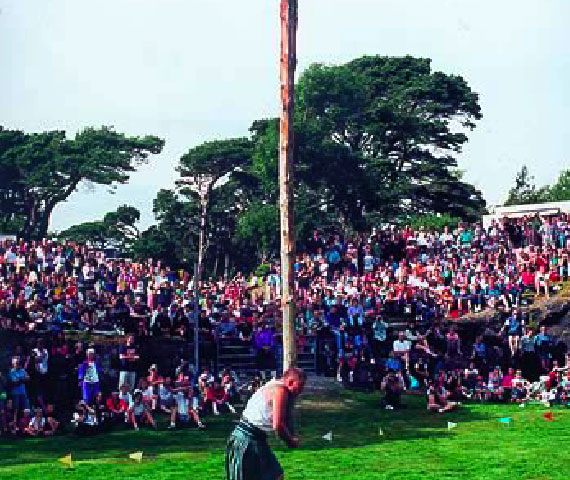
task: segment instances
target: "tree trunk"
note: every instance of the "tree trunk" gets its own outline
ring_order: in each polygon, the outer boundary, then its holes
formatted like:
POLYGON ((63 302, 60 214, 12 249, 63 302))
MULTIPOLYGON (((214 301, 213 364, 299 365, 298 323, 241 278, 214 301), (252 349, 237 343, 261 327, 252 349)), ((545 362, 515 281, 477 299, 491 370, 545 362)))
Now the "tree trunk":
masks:
POLYGON ((198 283, 202 280, 203 268, 203 263, 205 254, 206 246, 206 236, 207 218, 209 205, 210 195, 210 189, 208 188, 206 192, 202 195, 200 199, 201 207, 201 211, 199 231, 198 261, 197 276, 198 283))
POLYGON ((25 203, 26 205, 26 211, 24 224, 20 233, 19 236, 25 240, 32 240, 32 235, 33 229, 36 221, 37 211, 37 200, 32 196, 26 195, 25 203))
POLYGON ((226 251, 225 255, 224 270, 224 280, 227 281, 228 279, 229 272, 230 256, 229 252, 226 251))
POLYGON ((43 212, 39 215, 40 217, 37 223, 36 234, 36 240, 41 240, 47 236, 49 225, 50 218, 53 211, 55 205, 48 204, 43 212))
POLYGON ((294 133, 293 128, 294 98, 294 76, 296 65, 296 41, 298 5, 297 0, 281 0, 281 42, 280 73, 282 109, 280 119, 280 145, 279 168, 280 202, 281 248, 282 303, 283 315, 283 344, 284 350, 283 367, 284 371, 297 365, 297 358, 295 332, 295 303, 294 280, 295 233, 294 229, 293 176, 294 133))
POLYGON ((219 253, 218 249, 216 249, 215 262, 214 261, 213 274, 212 276, 215 280, 217 277, 218 266, 219 260, 219 253))

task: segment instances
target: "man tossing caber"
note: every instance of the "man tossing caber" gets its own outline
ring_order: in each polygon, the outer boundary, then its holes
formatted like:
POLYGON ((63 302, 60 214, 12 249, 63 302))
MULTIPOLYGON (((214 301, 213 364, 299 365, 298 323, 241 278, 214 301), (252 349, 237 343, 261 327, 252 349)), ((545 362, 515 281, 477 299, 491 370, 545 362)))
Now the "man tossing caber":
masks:
POLYGON ((293 434, 291 427, 294 402, 297 396, 302 393, 306 380, 306 374, 301 369, 292 368, 285 371, 281 380, 273 379, 258 390, 249 400, 243 413, 242 418, 230 436, 226 449, 226 474, 227 480, 279 480, 283 478, 283 471, 278 461, 267 443, 267 434, 273 430, 291 449, 299 446, 299 438, 293 434))

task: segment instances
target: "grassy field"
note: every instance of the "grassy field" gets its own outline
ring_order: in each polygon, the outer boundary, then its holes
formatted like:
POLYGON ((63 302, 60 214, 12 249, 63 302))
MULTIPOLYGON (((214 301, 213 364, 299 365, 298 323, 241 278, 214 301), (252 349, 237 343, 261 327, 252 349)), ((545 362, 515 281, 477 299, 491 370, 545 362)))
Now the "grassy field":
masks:
MULTIPOLYGON (((378 396, 344 392, 334 397, 307 397, 300 404, 298 420, 303 446, 296 451, 288 450, 276 440, 272 440, 277 455, 285 470, 287 479, 322 480, 366 480, 370 479, 411 480, 481 479, 522 480, 567 480, 570 476, 570 409, 552 408, 555 422, 546 422, 542 416, 547 411, 544 407, 528 405, 523 409, 508 405, 466 405, 456 412, 444 416, 427 413, 423 397, 406 397, 407 409, 399 411, 386 411, 378 409, 378 396), (513 417, 510 426, 498 423, 498 417, 513 417), (320 437, 332 429, 334 440, 330 443, 320 437), (451 430, 447 429, 447 421, 457 422, 458 426, 451 430)), ((224 444, 232 425, 231 418, 209 419, 207 432, 200 432, 192 429, 176 431, 120 431, 91 438, 79 439, 69 435, 48 439, 0 440, 0 479, 37 480, 68 479, 113 480, 117 479, 164 480, 184 479, 201 480, 224 479, 224 444), (58 463, 57 459, 69 453, 73 454, 74 466, 70 469, 58 463), (141 449, 146 457, 141 464, 128 460, 128 454, 141 449)))

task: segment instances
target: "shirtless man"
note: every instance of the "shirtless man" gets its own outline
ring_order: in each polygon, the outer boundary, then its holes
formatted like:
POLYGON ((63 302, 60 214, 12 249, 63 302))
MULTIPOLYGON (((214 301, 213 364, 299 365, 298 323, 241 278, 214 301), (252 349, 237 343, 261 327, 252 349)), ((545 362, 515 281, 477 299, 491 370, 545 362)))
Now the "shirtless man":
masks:
POLYGON ((243 413, 242 418, 231 435, 226 448, 226 480, 281 480, 283 476, 283 470, 267 443, 267 433, 273 431, 291 448, 297 448, 300 440, 293 433, 290 426, 291 422, 291 414, 296 397, 303 391, 306 380, 306 374, 300 369, 293 368, 285 371, 282 379, 271 381, 259 389, 249 400, 243 413))

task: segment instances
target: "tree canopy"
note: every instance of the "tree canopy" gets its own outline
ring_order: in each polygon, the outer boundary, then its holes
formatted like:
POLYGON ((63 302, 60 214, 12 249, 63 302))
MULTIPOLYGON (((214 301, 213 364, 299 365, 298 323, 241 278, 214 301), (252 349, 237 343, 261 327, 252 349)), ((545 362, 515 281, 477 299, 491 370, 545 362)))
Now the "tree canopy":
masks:
POLYGON ((63 131, 25 134, 18 131, 0 130, 0 172, 7 171, 9 180, 1 183, 2 197, 10 197, 13 201, 8 203, 2 202, 0 209, 2 218, 6 221, 9 217, 20 228, 17 234, 26 239, 42 238, 46 235, 51 214, 57 204, 67 199, 77 188, 81 182, 86 182, 113 187, 119 184, 126 183, 138 165, 147 161, 150 155, 160 153, 164 144, 163 140, 153 136, 137 137, 130 137, 114 131, 113 127, 90 128, 78 132, 73 139, 68 139, 63 131))
POLYGON ((505 206, 531 204, 547 202, 564 201, 570 200, 570 170, 565 170, 561 172, 556 182, 551 185, 545 185, 539 188, 536 187, 534 176, 532 176, 527 166, 523 165, 515 178, 515 184, 509 191, 505 206))
MULTIPOLYGON (((307 238, 314 227, 345 232, 368 230, 380 223, 397 223, 472 220, 485 210, 485 203, 479 191, 464 180, 457 167, 457 157, 482 114, 477 93, 473 92, 464 78, 433 70, 429 58, 364 56, 342 65, 313 64, 301 74, 296 89, 294 125, 295 137, 295 214, 297 239, 307 238)), ((110 236, 110 225, 131 244, 135 257, 168 258, 171 263, 191 265, 197 259, 200 240, 209 269, 216 274, 220 256, 230 256, 236 269, 252 268, 278 254, 278 175, 279 121, 275 117, 253 121, 247 137, 213 140, 191 148, 180 159, 176 169, 180 176, 172 189, 160 190, 152 206, 157 223, 142 233, 136 228, 137 212, 126 207, 107 214, 103 220, 82 225, 80 230, 96 235, 99 228, 107 228, 106 235, 110 236), (206 228, 201 228, 200 216, 205 219, 206 228)), ((136 165, 161 150, 164 142, 156 137, 127 137, 105 127, 81 131, 71 140, 62 131, 35 134, 0 130, 0 173, 8 172, 9 179, 0 184, 3 203, 0 213, 0 224, 20 229, 28 238, 43 236, 52 207, 69 196, 81 181, 112 186, 126 182, 136 165)), ((566 176, 556 194, 564 197, 569 182, 566 176)))
POLYGON ((139 210, 132 206, 125 205, 118 207, 115 211, 106 213, 102 220, 87 222, 72 226, 58 234, 58 238, 64 238, 83 243, 90 242, 100 248, 104 248, 109 245, 120 248, 123 251, 128 251, 141 236, 140 232, 136 224, 140 219, 140 214, 139 210))
MULTIPOLYGON (((477 96, 462 77, 432 71, 429 58, 365 56, 343 65, 311 65, 300 77, 296 91, 295 134, 295 210, 298 238, 304 238, 312 228, 368 229, 378 222, 400 222, 427 215, 447 215, 464 220, 472 220, 484 211, 485 203, 480 192, 475 187, 464 181, 457 168, 457 155, 467 141, 467 134, 482 116, 477 96)), ((248 178, 250 198, 245 213, 248 228, 239 228, 241 239, 249 231, 250 244, 254 244, 261 230, 268 231, 268 206, 277 203, 278 155, 279 128, 277 119, 255 120, 250 129, 253 145, 252 163, 242 168, 244 178, 248 178), (254 229, 250 222, 255 220, 259 223, 254 229)), ((274 229, 277 238, 278 227, 276 222, 274 229)), ((243 225, 244 221, 240 218, 237 225, 243 225)))

